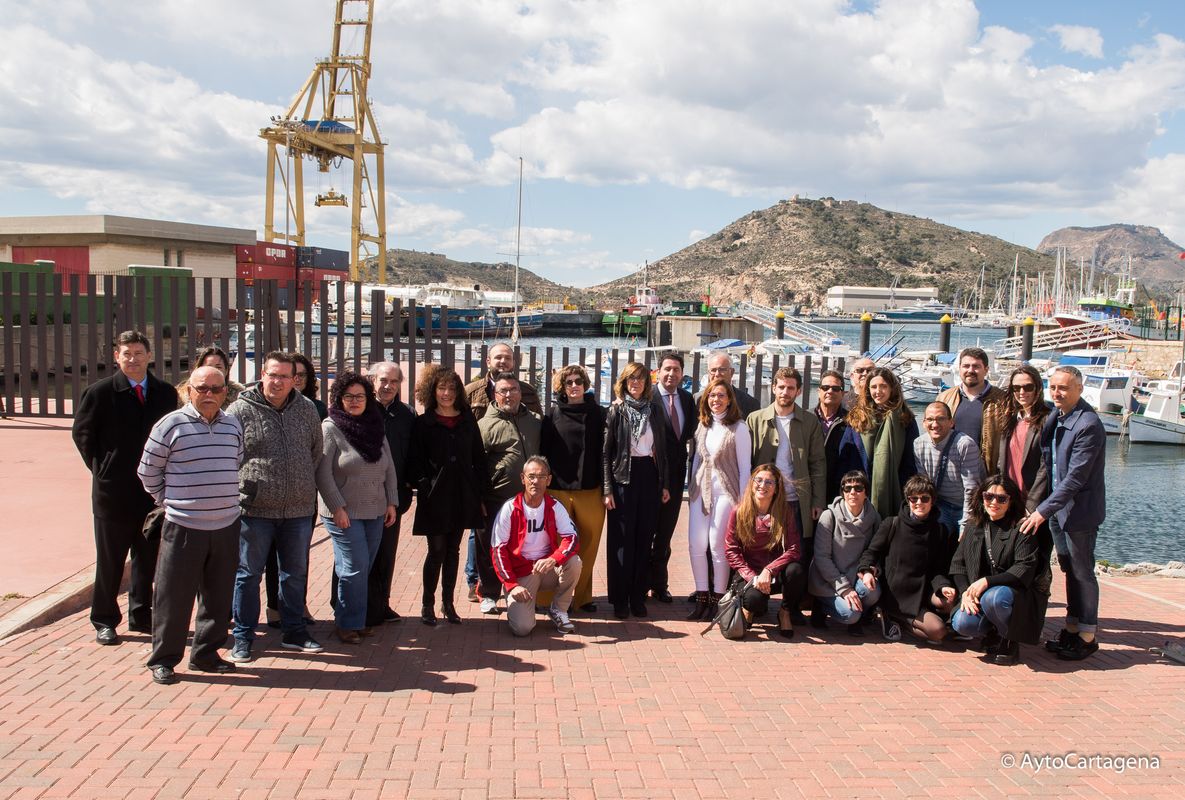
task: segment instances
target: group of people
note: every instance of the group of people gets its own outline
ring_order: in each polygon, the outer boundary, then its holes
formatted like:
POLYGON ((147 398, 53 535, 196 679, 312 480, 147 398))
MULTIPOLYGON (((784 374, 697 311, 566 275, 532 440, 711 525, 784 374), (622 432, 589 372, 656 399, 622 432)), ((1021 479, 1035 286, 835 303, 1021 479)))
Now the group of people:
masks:
POLYGON ((118 644, 118 593, 124 560, 132 554, 127 627, 154 637, 148 665, 157 683, 172 683, 184 649, 195 598, 199 601, 189 669, 224 673, 251 659, 261 616, 260 583, 267 584, 268 624, 279 627, 282 648, 319 653, 306 603, 309 548, 318 515, 333 544, 334 636, 355 645, 382 623, 400 619, 389 600, 401 519, 417 497, 412 532, 426 538, 420 620, 424 625, 461 624, 454 598, 467 531, 469 596, 487 614, 506 613, 512 633, 527 636, 542 613, 563 634, 575 630, 569 612, 596 613, 591 581, 604 529, 608 602, 616 618, 649 617, 648 602, 673 603, 669 577, 672 540, 687 493, 688 556, 694 583, 689 620, 711 620, 729 588, 740 595, 745 621, 756 623, 780 594, 775 631, 788 641, 799 624, 826 627, 829 617, 857 636, 875 608, 885 637, 899 639, 904 629, 930 643, 948 636, 983 637, 992 660, 1011 664, 1041 634, 1055 548, 1068 587, 1066 626, 1046 647, 1064 659, 1081 660, 1097 650, 1098 587, 1093 570, 1094 539, 1104 514, 1102 425, 1082 396, 1082 377, 1072 366, 1055 370, 1048 381, 1054 408, 1044 403, 1042 376, 1028 365, 1014 370, 1003 388, 987 383, 987 353, 972 347, 959 355, 959 383, 926 408, 920 430, 894 373, 865 358, 820 375, 817 405, 808 411, 797 402, 804 379, 793 367, 775 372, 767 407, 733 383, 734 370, 726 353, 709 358, 707 386, 696 396, 684 389, 684 362, 678 352, 663 353, 655 371, 636 361, 623 367, 607 410, 596 401, 587 370, 575 363, 553 374, 554 403, 544 413, 535 387, 519 379, 514 349, 502 342, 489 348, 486 373, 466 385, 451 367, 424 364, 413 392, 421 412, 400 400, 403 376, 397 363, 338 375, 322 405, 311 364, 301 354, 267 353, 259 383, 245 388, 230 381, 229 358, 216 347, 201 352, 187 381, 174 388, 149 373, 149 339, 134 330, 118 336, 114 356, 117 372, 86 389, 75 417, 74 439, 92 475, 97 559, 91 618, 99 644, 118 644), (223 659, 228 619, 234 641, 223 659))

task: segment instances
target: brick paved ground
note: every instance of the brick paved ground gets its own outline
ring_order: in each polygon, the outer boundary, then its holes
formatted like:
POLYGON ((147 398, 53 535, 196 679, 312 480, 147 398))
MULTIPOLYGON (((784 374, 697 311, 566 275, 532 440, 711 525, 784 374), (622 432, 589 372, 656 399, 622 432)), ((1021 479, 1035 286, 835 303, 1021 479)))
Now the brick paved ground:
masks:
MULTIPOLYGON (((1074 667, 1027 647, 1022 666, 999 668, 956 645, 939 648, 802 631, 792 644, 773 640, 762 630, 741 644, 699 635, 699 624, 681 621, 687 606, 658 607, 648 622, 578 618, 578 633, 564 638, 542 625, 528 641, 511 638, 503 620, 477 616, 475 605, 460 601, 465 624, 431 629, 410 618, 353 648, 328 641, 326 621, 315 626, 329 648, 322 656, 302 656, 279 650, 274 630, 257 642, 260 658, 228 677, 181 673, 181 684, 158 688, 143 667, 149 639, 133 633, 114 649, 96 646, 84 612, 0 642, 0 797, 375 798, 631 797, 644 798, 851 796, 951 798, 1014 795, 1181 797, 1185 781, 1185 668, 1151 655, 1147 648, 1181 636, 1185 617, 1185 581, 1144 578, 1106 581, 1103 588, 1104 648, 1087 663, 1074 667), (1005 753, 1022 760, 1025 754, 1158 755, 1160 769, 1003 767, 1005 753)), ((395 588, 396 607, 405 614, 418 611, 422 540, 404 537, 395 588)), ((326 618, 331 551, 319 530, 313 556, 312 607, 326 618)), ((675 556, 676 588, 687 589, 686 557, 675 556)), ((1061 605, 1051 611, 1047 632, 1054 632, 1061 605)), ((598 564, 599 591, 604 593, 602 558, 598 564)))

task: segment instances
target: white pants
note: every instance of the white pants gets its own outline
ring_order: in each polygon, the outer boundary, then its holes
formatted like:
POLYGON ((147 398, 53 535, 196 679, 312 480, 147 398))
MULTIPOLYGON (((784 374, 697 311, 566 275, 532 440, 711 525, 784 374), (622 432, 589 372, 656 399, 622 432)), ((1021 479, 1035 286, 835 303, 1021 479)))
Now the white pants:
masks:
POLYGON ((722 593, 727 589, 729 573, 725 552, 725 536, 728 519, 734 506, 730 498, 722 492, 715 493, 710 506, 712 514, 704 515, 702 498, 690 503, 689 514, 689 553, 696 591, 708 591, 709 551, 712 567, 712 591, 722 593))

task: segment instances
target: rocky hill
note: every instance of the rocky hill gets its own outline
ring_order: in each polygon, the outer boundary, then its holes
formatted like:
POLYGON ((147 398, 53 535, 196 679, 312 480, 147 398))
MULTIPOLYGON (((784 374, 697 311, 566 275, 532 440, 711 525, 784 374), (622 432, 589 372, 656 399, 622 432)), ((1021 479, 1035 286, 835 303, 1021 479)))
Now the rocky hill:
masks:
MULTIPOLYGON (((458 262, 438 253, 391 249, 387 253, 387 279, 390 284, 419 285, 435 282, 446 282, 464 286, 480 285, 484 289, 511 291, 514 287, 514 264, 508 263, 458 262)), ((568 296, 575 302, 579 299, 579 291, 542 278, 528 270, 519 268, 520 291, 525 302, 542 301, 561 302, 568 296)), ((369 281, 377 280, 377 268, 373 261, 368 261, 363 270, 363 279, 369 281)))
POLYGON ((1097 227, 1066 227, 1044 236, 1037 249, 1044 253, 1054 253, 1058 247, 1067 247, 1068 262, 1075 263, 1080 259, 1089 265, 1093 259, 1098 269, 1117 274, 1121 272, 1130 254, 1132 273, 1138 282, 1153 287, 1175 290, 1185 279, 1185 262, 1180 257, 1185 249, 1168 239, 1158 228, 1131 224, 1115 224, 1097 227))
MULTIPOLYGON (((853 201, 794 198, 746 215, 712 235, 649 265, 649 281, 665 300, 693 298, 709 292, 715 304, 750 298, 761 303, 783 302, 817 306, 832 285, 889 286, 896 277, 900 286, 937 286, 942 300, 968 299, 986 265, 987 303, 991 301, 996 283, 1009 280, 1018 253, 1021 273, 1053 272, 1054 257, 992 237, 853 201)), ((633 275, 586 290, 601 304, 610 306, 629 294, 642 276, 633 275)))

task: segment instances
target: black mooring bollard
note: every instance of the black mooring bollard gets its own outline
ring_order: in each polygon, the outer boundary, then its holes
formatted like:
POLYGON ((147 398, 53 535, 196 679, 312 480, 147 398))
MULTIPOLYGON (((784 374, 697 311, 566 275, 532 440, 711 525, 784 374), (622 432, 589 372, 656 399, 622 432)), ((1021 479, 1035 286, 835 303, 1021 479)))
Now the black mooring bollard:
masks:
POLYGON ((1032 357, 1035 328, 1035 320, 1029 317, 1024 320, 1022 327, 1022 343, 1021 360, 1027 363, 1032 357))
POLYGON ((940 330, 939 351, 943 353, 950 353, 951 330, 953 322, 949 314, 945 314, 940 320, 940 330))
POLYGON ((775 316, 776 321, 775 326, 775 338, 780 340, 785 338, 785 314, 783 310, 778 310, 775 316))
POLYGON ((868 312, 864 312, 861 317, 861 322, 860 343, 859 350, 861 354, 870 352, 872 315, 868 312))

